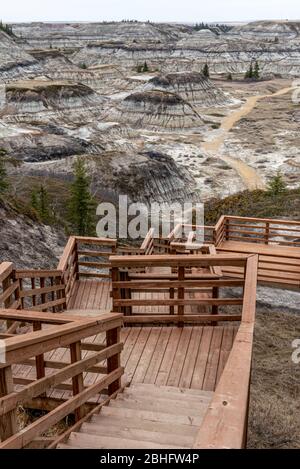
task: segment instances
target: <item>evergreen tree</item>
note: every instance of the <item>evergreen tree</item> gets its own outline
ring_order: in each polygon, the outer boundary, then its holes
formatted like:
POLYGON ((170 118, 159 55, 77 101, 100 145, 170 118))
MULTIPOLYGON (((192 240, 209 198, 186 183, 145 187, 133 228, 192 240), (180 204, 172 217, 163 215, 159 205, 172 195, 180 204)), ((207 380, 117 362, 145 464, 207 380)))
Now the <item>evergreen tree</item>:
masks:
POLYGON ((245 79, 253 79, 254 74, 253 70, 253 66, 252 63, 251 63, 249 68, 245 75, 245 79))
POLYGON ((267 190, 268 194, 272 196, 277 196, 286 192, 287 188, 282 175, 279 170, 275 176, 271 178, 270 182, 268 183, 267 190))
POLYGON ((84 163, 82 159, 77 159, 73 166, 75 179, 71 187, 71 197, 69 203, 69 218, 76 235, 85 236, 94 234, 95 230, 95 219, 96 203, 90 191, 90 179, 86 171, 84 163))
POLYGON ((39 203, 38 192, 36 188, 31 191, 31 207, 37 212, 39 212, 39 203))
POLYGON ((8 189, 9 188, 9 184, 7 178, 7 174, 5 166, 5 157, 6 153, 5 150, 0 149, 0 194, 4 194, 8 189))
POLYGON ((231 73, 228 73, 227 78, 227 80, 232 81, 233 78, 231 73))
POLYGON ((49 199, 49 195, 47 189, 42 185, 38 188, 34 188, 31 192, 31 205, 33 209, 37 212, 41 220, 45 223, 49 223, 53 220, 53 216, 49 199))
POLYGON ((144 64, 142 72, 143 71, 145 73, 149 71, 149 68, 147 63, 145 60, 144 64))
POLYGON ((50 209, 49 198, 48 193, 46 189, 42 184, 40 187, 39 194, 40 214, 41 218, 43 222, 49 222, 51 217, 50 213, 50 209))
POLYGON ((255 65, 253 75, 253 76, 257 81, 260 77, 260 68, 257 60, 255 63, 255 65))
POLYGON ((205 77, 209 78, 210 74, 209 71, 209 67, 207 63, 206 63, 203 68, 202 72, 205 77))

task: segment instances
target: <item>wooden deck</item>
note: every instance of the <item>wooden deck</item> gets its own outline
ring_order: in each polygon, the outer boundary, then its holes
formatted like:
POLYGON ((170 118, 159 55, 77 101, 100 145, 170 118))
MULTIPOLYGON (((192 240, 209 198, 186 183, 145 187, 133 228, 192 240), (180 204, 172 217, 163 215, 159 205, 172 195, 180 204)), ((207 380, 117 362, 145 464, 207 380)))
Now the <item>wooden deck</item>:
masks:
MULTIPOLYGON (((212 391, 214 390, 228 358, 238 326, 227 326, 194 326, 182 328, 175 327, 123 327, 121 331, 121 340, 124 344, 124 348, 121 358, 121 364, 126 369, 122 384, 137 383, 143 383, 176 386, 212 391)), ((85 317, 98 315, 100 311, 110 311, 112 304, 110 296, 111 282, 107 280, 88 280, 78 280, 74 286, 74 294, 71 298, 68 310, 63 315, 74 315, 74 311, 85 317)), ((17 389, 22 389, 22 380, 36 380, 36 373, 35 368, 27 365, 18 365, 12 368, 17 385, 17 389)), ((45 359, 63 363, 70 363, 70 351, 65 348, 61 348, 45 355, 45 359)), ((56 399, 68 399, 71 391, 65 390, 53 389, 48 392, 48 397, 56 399)), ((92 384, 99 379, 99 375, 91 373, 85 373, 85 383, 92 384)), ((98 334, 92 338, 93 344, 103 345, 105 341, 105 334, 98 334)), ((92 352, 83 352, 83 358, 88 357, 92 352)), ((160 314, 162 307, 157 307, 155 311, 160 314)), ((71 387, 71 382, 66 382, 66 385, 71 387)), ((49 374, 55 371, 47 369, 49 374)))
MULTIPOLYGON (((239 241, 225 240, 217 248, 219 253, 258 254, 259 263, 258 264, 258 280, 262 283, 273 283, 285 287, 287 286, 298 289, 300 286, 300 248, 296 247, 275 245, 270 244, 268 245, 239 241)), ((224 274, 241 277, 243 273, 239 267, 227 267, 223 269, 224 274)))

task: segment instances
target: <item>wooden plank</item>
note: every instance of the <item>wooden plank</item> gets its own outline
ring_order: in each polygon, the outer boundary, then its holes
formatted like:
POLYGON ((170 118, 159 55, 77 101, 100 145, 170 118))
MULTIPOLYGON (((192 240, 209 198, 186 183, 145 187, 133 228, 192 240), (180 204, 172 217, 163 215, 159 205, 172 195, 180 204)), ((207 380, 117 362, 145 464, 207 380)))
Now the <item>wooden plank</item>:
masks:
POLYGON ((205 374, 206 368, 212 336, 213 330, 216 328, 207 326, 203 328, 203 330, 199 350, 196 362, 191 384, 191 388, 199 389, 203 389, 203 382, 205 374))
POLYGON ((125 368, 126 370, 125 374, 128 381, 129 382, 132 380, 140 360, 141 356, 142 355, 150 333, 151 332, 151 328, 142 328, 139 335, 138 339, 135 344, 133 348, 125 368))
POLYGON ((110 261, 113 267, 155 267, 163 266, 174 267, 187 266, 191 267, 194 266, 199 267, 203 266, 206 267, 212 265, 221 266, 225 265, 240 266, 244 266, 248 256, 228 254, 220 254, 215 256, 207 255, 195 255, 191 256, 181 255, 168 255, 167 257, 163 255, 139 256, 111 256, 110 261))
POLYGON ((0 264, 0 282, 1 282, 5 279, 12 274, 13 270, 13 263, 9 262, 3 262, 1 263, 0 264))
POLYGON ((194 446, 195 449, 238 449, 245 447, 245 439, 247 422, 248 404, 253 338, 253 325, 249 323, 240 326, 226 365, 197 436, 194 446))
MULTIPOLYGON (((80 394, 84 389, 83 371, 82 371, 72 376, 72 382, 73 396, 80 394)), ((82 342, 78 341, 70 344, 70 350, 71 362, 72 364, 80 362, 82 360, 81 353, 81 343, 82 342)), ((75 421, 79 421, 84 415, 84 410, 81 406, 75 409, 75 421)))
POLYGON ((61 256, 57 269, 63 271, 67 268, 69 258, 73 251, 76 247, 76 241, 75 237, 71 236, 72 237, 69 237, 68 241, 64 249, 63 255, 61 256))
POLYGON ((180 338, 182 332, 182 328, 172 328, 172 330, 161 364, 160 368, 155 381, 155 384, 160 385, 166 385, 168 380, 169 375, 171 370, 177 348, 180 338))
POLYGON ((186 355, 184 364, 180 378, 179 382, 179 386, 183 388, 190 388, 195 368, 200 344, 203 330, 203 327, 193 327, 190 341, 186 355))
POLYGON ((234 327, 228 326, 224 326, 222 341, 220 354, 218 367, 217 374, 216 383, 217 385, 219 381, 223 371, 228 359, 232 346, 235 334, 234 329, 234 327))
POLYGON ((153 327, 150 331, 147 342, 142 353, 131 382, 138 382, 142 383, 144 380, 147 373, 148 368, 157 345, 160 334, 162 327, 153 327))
POLYGON ((216 315, 208 314, 197 314, 180 316, 176 315, 165 315, 157 314, 153 315, 149 314, 126 316, 124 318, 124 324, 146 324, 144 323, 153 324, 169 324, 181 322, 188 323, 199 323, 225 321, 239 321, 243 318, 241 314, 233 314, 230 313, 226 314, 220 314, 216 315))
MULTIPOLYGON (((137 280, 122 281, 118 281, 114 282, 114 287, 119 288, 128 288, 136 290, 150 289, 155 288, 165 289, 174 288, 179 288, 183 285, 181 281, 173 280, 164 281, 158 280, 146 280, 135 281, 137 280)), ((211 288, 215 286, 221 287, 242 286, 244 284, 243 280, 229 279, 222 279, 216 278, 213 280, 184 280, 184 288, 211 288)))
POLYGON ((217 377, 217 373, 219 361, 221 345, 222 341, 223 333, 224 328, 222 326, 214 327, 208 358, 203 383, 203 389, 207 391, 214 391, 217 377))
MULTIPOLYGON (((17 430, 17 423, 16 408, 11 409, 11 410, 1 417, 0 422, 0 437, 2 441, 12 436, 17 430)), ((6 367, 1 369, 0 370, 0 401, 3 396, 8 395, 13 392, 13 382, 12 371, 11 367, 6 367)))
POLYGON ((186 356, 191 337, 192 329, 191 327, 185 327, 182 332, 178 345, 174 358, 173 365, 170 371, 167 382, 167 386, 178 386, 186 356))
POLYGON ((180 299, 181 298, 177 299, 121 299, 114 299, 114 306, 155 306, 159 305, 166 306, 172 306, 197 305, 201 304, 206 305, 242 305, 243 300, 239 298, 200 298, 194 299, 186 298, 180 299))
POLYGON ((50 277, 57 278, 61 278, 63 272, 58 270, 16 270, 15 274, 15 278, 17 279, 38 278, 45 278, 50 277))
POLYGON ((172 330, 169 326, 168 328, 161 328, 161 330, 156 347, 153 354, 146 373, 144 379, 144 383, 155 383, 157 375, 159 371, 168 343, 172 330))
MULTIPOLYGON (((117 327, 106 331, 106 337, 107 347, 109 347, 120 342, 120 327, 117 327)), ((117 352, 113 355, 107 358, 107 370, 109 374, 113 372, 120 367, 120 353, 117 352)), ((108 389, 108 395, 113 395, 117 390, 121 388, 121 382, 120 377, 109 384, 108 389)))
POLYGON ((57 284, 59 285, 55 285, 42 288, 37 288, 25 290, 21 290, 20 295, 21 298, 34 296, 35 295, 40 294, 53 293, 51 292, 63 291, 65 287, 63 284, 57 284))

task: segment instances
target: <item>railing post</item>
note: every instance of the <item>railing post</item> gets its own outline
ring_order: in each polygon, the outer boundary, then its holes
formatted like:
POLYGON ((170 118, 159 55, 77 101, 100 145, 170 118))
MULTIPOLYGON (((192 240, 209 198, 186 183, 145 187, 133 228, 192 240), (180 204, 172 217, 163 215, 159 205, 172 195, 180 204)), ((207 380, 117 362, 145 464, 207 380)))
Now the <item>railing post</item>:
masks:
MULTIPOLYGON (((37 379, 41 379, 41 378, 45 377, 45 368, 44 355, 42 354, 35 357, 36 364, 36 375, 37 379)), ((41 331, 42 327, 41 326, 41 322, 37 322, 37 321, 33 323, 33 331, 41 331)))
MULTIPOLYGON (((183 287, 178 288, 178 299, 184 299, 185 296, 184 287, 185 271, 185 267, 183 266, 182 268, 181 265, 178 269, 178 281, 183 283, 183 287)), ((178 315, 184 315, 184 305, 178 305, 178 315)), ((184 326, 184 322, 178 322, 178 327, 182 327, 184 326)))
POLYGON ((269 242, 270 226, 269 222, 266 222, 265 229, 265 244, 269 245, 268 244, 269 242))
MULTIPOLYGON (((84 390, 84 383, 83 374, 81 373, 72 378, 73 395, 75 396, 84 390)), ((70 344, 71 363, 73 363, 77 362, 81 360, 81 342, 79 341, 72 344, 70 344)), ((84 416, 84 407, 80 407, 75 410, 75 420, 78 421, 84 416)))
POLYGON ((122 312, 120 306, 115 306, 115 300, 121 299, 120 298, 120 288, 114 286, 114 282, 118 282, 120 277, 119 269, 115 267, 114 266, 111 270, 112 286, 112 295, 113 305, 112 312, 118 312, 118 313, 122 312))
MULTIPOLYGON (((106 331, 106 346, 108 347, 116 344, 120 342, 120 334, 121 328, 117 326, 116 328, 106 331)), ((115 370, 120 367, 120 353, 116 353, 118 354, 112 356, 107 359, 107 373, 109 374, 115 370)), ((116 380, 108 386, 108 395, 110 396, 114 393, 121 388, 121 377, 116 380)))
MULTIPOLYGON (((216 300, 219 296, 219 286, 218 288, 217 286, 212 288, 212 298, 216 298, 216 300)), ((212 313, 213 315, 217 315, 218 313, 218 305, 214 304, 213 306, 212 304, 212 313)), ((216 322, 212 322, 212 326, 216 326, 217 324, 216 322)))
MULTIPOLYGON (((0 418, 0 435, 1 441, 3 441, 15 434, 17 430, 16 411, 15 409, 9 412, 8 412, 0 418)), ((14 391, 12 371, 11 366, 3 368, 0 369, 0 398, 6 396, 14 391)))
POLYGON ((225 239, 228 240, 229 240, 229 220, 227 217, 225 220, 225 239))

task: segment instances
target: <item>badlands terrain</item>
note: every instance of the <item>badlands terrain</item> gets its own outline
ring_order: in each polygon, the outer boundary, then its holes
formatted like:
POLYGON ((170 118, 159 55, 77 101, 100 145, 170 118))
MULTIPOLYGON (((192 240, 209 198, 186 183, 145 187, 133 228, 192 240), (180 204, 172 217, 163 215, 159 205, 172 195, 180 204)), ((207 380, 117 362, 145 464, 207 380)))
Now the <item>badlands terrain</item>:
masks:
POLYGON ((297 100, 297 78, 300 74, 300 23, 269 21, 236 26, 225 32, 218 28, 198 30, 186 25, 129 22, 113 23, 51 23, 12 24, 13 36, 0 31, 0 147, 20 163, 17 167, 8 167, 16 194, 25 193, 33 182, 42 177, 52 191, 63 194, 72 177, 72 161, 79 156, 83 158, 92 177, 94 193, 99 200, 116 200, 119 194, 127 194, 132 201, 157 201, 208 200, 215 197, 222 197, 247 189, 265 188, 270 178, 280 169, 289 188, 297 187, 300 171, 299 133, 300 109, 297 100), (244 81, 245 73, 256 60, 260 68, 260 81, 244 81), (201 74, 205 63, 209 66, 210 79, 201 74))

